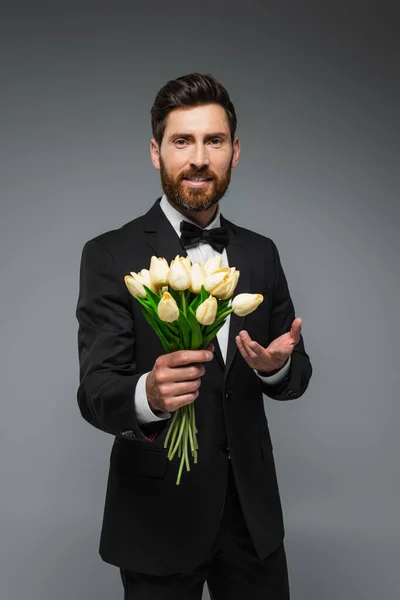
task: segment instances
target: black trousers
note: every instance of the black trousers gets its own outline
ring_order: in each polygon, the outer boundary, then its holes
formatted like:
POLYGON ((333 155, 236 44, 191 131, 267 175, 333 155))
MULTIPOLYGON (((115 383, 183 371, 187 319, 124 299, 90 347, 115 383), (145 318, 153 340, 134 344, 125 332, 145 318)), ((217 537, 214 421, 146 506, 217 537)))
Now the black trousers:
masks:
POLYGON ((243 600, 247 598, 254 600, 290 600, 286 557, 283 543, 264 559, 260 560, 253 546, 242 512, 231 467, 230 466, 226 503, 218 535, 208 556, 192 572, 178 573, 158 576, 120 569, 125 594, 123 600, 201 600, 205 580, 207 583, 211 600, 243 600))

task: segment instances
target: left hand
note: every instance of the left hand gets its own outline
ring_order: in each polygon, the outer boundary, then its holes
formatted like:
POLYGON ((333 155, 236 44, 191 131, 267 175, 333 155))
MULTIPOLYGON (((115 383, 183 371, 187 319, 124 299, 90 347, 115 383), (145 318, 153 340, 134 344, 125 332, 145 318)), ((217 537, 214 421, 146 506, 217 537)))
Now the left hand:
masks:
POLYGON ((273 340, 266 349, 251 338, 246 330, 240 331, 239 335, 235 338, 237 346, 241 354, 251 368, 267 373, 278 370, 284 365, 296 345, 300 340, 302 322, 302 318, 295 318, 292 323, 290 331, 273 340))

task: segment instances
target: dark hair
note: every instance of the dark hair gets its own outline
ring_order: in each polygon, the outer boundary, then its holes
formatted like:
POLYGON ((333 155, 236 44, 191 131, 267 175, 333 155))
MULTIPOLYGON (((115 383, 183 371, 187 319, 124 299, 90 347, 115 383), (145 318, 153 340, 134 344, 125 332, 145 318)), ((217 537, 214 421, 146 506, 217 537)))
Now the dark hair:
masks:
POLYGON ((151 110, 151 120, 153 136, 160 146, 163 137, 166 125, 166 120, 169 113, 176 108, 193 107, 212 103, 216 103, 222 106, 226 112, 229 124, 231 135, 231 141, 233 142, 237 124, 236 113, 227 91, 216 79, 209 74, 191 73, 173 80, 168 81, 158 92, 151 110))

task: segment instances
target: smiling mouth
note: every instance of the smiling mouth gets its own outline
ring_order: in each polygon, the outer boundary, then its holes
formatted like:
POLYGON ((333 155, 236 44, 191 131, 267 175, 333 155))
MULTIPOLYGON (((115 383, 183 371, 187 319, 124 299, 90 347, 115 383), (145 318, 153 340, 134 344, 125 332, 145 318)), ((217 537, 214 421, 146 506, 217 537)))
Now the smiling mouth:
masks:
POLYGON ((207 184, 212 180, 208 179, 194 179, 184 178, 183 182, 184 180, 187 184, 187 187, 192 188, 198 188, 207 187, 207 184))

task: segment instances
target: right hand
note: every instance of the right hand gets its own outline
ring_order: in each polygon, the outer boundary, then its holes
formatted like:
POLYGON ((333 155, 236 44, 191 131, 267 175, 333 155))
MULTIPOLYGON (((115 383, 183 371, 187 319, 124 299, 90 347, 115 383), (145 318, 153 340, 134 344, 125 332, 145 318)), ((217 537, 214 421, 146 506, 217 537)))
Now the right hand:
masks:
POLYGON ((205 366, 201 364, 192 364, 207 362, 213 359, 214 345, 210 343, 205 350, 180 350, 162 355, 157 358, 153 368, 146 378, 146 390, 149 406, 154 411, 173 412, 182 406, 192 403, 198 397, 201 378, 205 372, 205 366))

